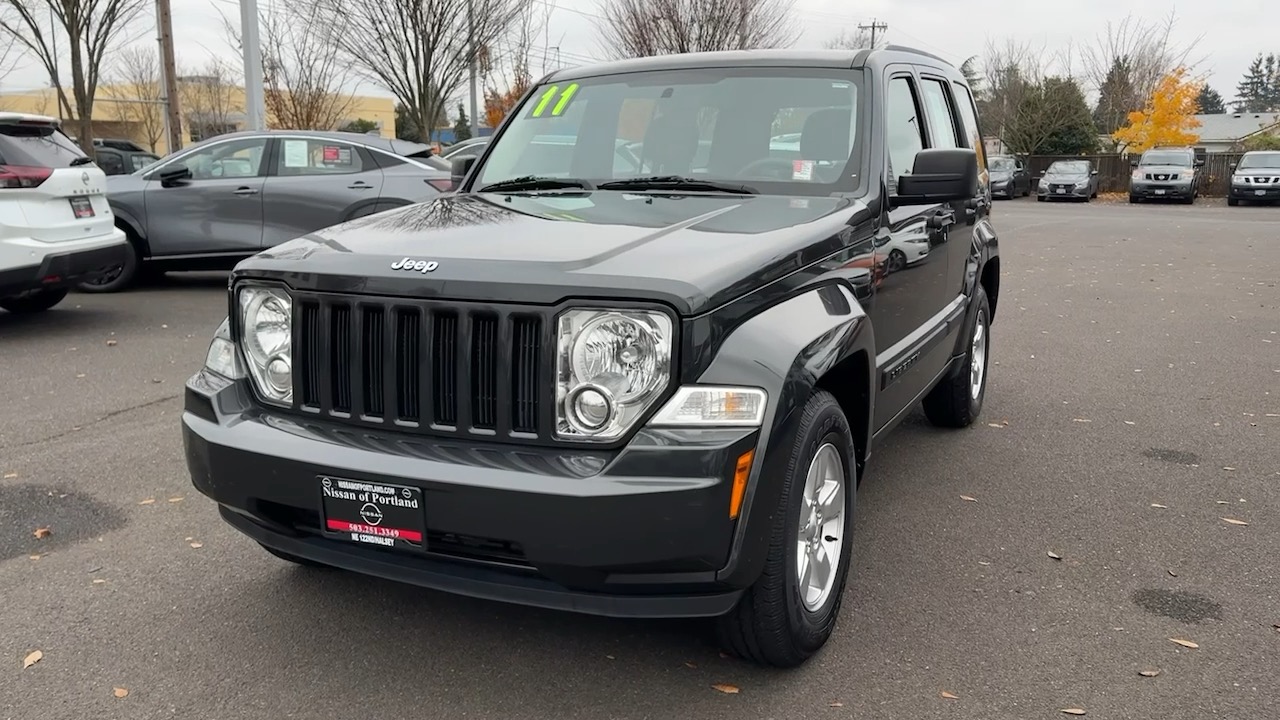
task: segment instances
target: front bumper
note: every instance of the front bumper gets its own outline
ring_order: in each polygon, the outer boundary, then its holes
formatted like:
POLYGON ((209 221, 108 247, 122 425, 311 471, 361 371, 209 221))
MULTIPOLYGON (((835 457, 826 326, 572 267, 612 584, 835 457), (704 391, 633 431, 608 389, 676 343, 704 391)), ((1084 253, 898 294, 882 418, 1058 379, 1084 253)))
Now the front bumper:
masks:
POLYGON ((1194 195, 1194 186, 1190 183, 1183 184, 1171 183, 1132 183, 1129 192, 1132 197, 1143 199, 1173 199, 1184 200, 1191 199, 1194 195))
POLYGON ((1280 184, 1273 184, 1264 186, 1254 185, 1242 185, 1232 184, 1229 197, 1236 199, 1259 201, 1280 201, 1280 184))
POLYGON ((1048 186, 1044 185, 1037 186, 1037 196, 1050 200, 1059 199, 1087 199, 1091 197, 1091 192, 1088 184, 1082 188, 1072 185, 1063 185, 1053 184, 1048 186))
POLYGON ((341 428, 315 420, 274 414, 251 405, 245 382, 230 383, 202 372, 188 381, 182 434, 194 487, 217 502, 222 515, 233 527, 266 546, 329 565, 429 588, 482 598, 603 615, 629 617, 689 617, 722 615, 733 607, 744 589, 723 582, 735 525, 727 514, 735 460, 757 442, 757 429, 642 430, 624 449, 612 451, 519 447, 341 428), (398 551, 336 539, 323 531, 319 475, 418 487, 424 492, 426 533, 425 551, 398 551))
POLYGON ((990 186, 991 192, 993 196, 1009 198, 1013 197, 1016 191, 1016 183, 1011 180, 1003 180, 999 181, 991 181, 990 186))
MULTIPOLYGON (((31 291, 69 287, 101 275, 124 261, 128 247, 124 233, 116 228, 110 234, 88 242, 55 244, 30 242, 30 246, 7 241, 8 248, 17 250, 14 256, 41 257, 38 263, 2 269, 5 263, 0 263, 0 297, 10 297, 31 291), (46 247, 55 250, 43 254, 46 247)), ((0 257, 7 256, 8 252, 0 253, 0 257)))

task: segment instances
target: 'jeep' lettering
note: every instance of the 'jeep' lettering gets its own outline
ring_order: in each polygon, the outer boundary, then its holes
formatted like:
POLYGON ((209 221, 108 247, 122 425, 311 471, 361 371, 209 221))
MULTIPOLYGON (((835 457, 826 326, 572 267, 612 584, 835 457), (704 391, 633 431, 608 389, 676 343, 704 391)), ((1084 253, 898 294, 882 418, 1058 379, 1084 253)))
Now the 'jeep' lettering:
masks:
POLYGON ((416 260, 406 257, 401 260, 394 263, 390 267, 394 270, 417 271, 424 274, 431 272, 438 268, 439 263, 435 261, 416 260))

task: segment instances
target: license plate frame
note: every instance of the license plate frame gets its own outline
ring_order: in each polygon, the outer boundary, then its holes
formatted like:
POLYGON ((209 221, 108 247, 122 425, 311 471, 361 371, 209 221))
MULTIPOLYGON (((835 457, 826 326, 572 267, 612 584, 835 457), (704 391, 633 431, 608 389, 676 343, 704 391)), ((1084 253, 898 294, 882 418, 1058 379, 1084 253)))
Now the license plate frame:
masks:
POLYGON ((86 219, 95 217, 96 215, 90 198, 86 197, 72 197, 68 199, 75 219, 86 219))
POLYGON ((1163 195, 1167 192, 1163 189, 1156 189, 1155 191, 1154 189, 1154 194, 1159 195, 1163 195))
POLYGON ((426 548, 426 517, 423 491, 419 488, 400 484, 361 480, 318 474, 317 483, 320 497, 322 530, 326 536, 354 544, 413 552, 424 552, 426 548))
POLYGON ((1255 195, 1258 196, 1265 196, 1268 192, 1264 189, 1258 189, 1256 190, 1255 191, 1255 195))
POLYGON ((1056 194, 1066 194, 1066 191, 1067 192, 1065 188, 1057 188, 1055 191, 1056 194))

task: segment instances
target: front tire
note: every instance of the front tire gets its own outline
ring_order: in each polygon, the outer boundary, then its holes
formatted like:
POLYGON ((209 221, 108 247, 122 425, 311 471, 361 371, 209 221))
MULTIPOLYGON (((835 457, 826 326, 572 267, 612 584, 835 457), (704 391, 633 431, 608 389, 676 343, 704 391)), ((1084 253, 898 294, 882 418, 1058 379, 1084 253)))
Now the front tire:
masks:
POLYGON ((122 291, 134 284, 138 277, 142 261, 138 246, 130 239, 125 257, 121 264, 113 268, 105 274, 91 280, 85 281, 77 284, 76 289, 81 292, 88 293, 110 293, 122 291))
MULTIPOLYGON (((721 645, 736 656, 762 665, 789 668, 801 665, 827 643, 837 620, 851 562, 851 555, 856 488, 855 450, 848 421, 835 398, 823 390, 811 396, 800 414, 783 481, 781 511, 774 514, 768 554, 762 574, 731 611, 717 621, 721 645)), ((769 513, 771 508, 759 508, 755 511, 769 513)))
POLYGON ((1241 202, 1236 198, 1228 198, 1227 202, 1228 206, 1238 206, 1241 202))
POLYGON ((17 297, 0 299, 0 308, 14 314, 31 314, 45 311, 57 305, 67 296, 68 290, 64 288, 45 289, 17 297))
POLYGON ((892 273, 897 272, 905 268, 907 264, 907 259, 905 253, 898 249, 894 249, 889 254, 886 264, 886 273, 892 273))
POLYGON ((926 416, 931 423, 939 427, 962 428, 971 425, 980 413, 984 402, 989 367, 990 327, 990 306, 985 290, 979 285, 973 300, 976 308, 968 328, 969 345, 964 362, 958 373, 951 377, 945 378, 924 397, 923 406, 926 416))

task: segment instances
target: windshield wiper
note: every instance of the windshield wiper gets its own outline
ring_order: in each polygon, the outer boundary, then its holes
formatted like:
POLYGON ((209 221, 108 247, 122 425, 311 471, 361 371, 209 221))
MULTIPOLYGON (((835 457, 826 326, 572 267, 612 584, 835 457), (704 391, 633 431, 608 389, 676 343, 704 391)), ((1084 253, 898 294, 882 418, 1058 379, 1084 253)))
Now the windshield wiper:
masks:
POLYGON ((570 178, 558 178, 529 175, 496 182, 482 187, 477 191, 481 193, 490 192, 534 190, 549 190, 571 188, 590 190, 594 189, 593 185, 585 180, 570 178))
POLYGON ((748 186, 673 175, 657 176, 639 177, 601 183, 598 189, 603 190, 642 190, 646 189, 663 190, 687 190, 716 191, 737 194, 759 194, 756 190, 748 186))
POLYGON ((86 156, 84 157, 80 157, 73 159, 70 163, 70 167, 75 167, 87 164, 92 164, 96 161, 86 156))

